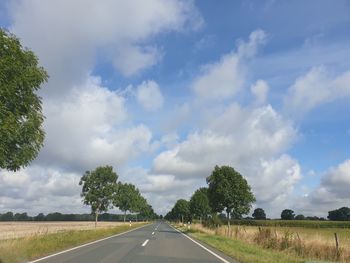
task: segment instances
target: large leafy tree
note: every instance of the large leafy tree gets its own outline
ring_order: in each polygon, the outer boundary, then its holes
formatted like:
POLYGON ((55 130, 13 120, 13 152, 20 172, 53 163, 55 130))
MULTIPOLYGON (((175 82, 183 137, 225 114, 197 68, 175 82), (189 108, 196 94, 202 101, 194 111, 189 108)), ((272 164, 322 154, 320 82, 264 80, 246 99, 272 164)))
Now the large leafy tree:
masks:
POLYGON ((25 48, 23 48, 18 38, 2 29, 0 29, 0 168, 15 171, 29 164, 37 155, 43 144, 45 134, 42 128, 44 117, 42 113, 41 99, 36 93, 43 82, 47 81, 48 75, 44 69, 39 66, 38 60, 33 52, 25 48))
POLYGON ((142 199, 139 190, 132 184, 124 183, 124 184, 119 182, 118 185, 118 191, 114 198, 113 203, 114 205, 124 212, 124 223, 126 219, 126 213, 127 211, 134 212, 139 212, 144 204, 144 199, 142 199))
POLYGON ((113 166, 106 166, 102 167, 98 167, 93 171, 87 171, 82 177, 78 185, 82 185, 82 191, 81 195, 83 199, 84 204, 91 206, 91 211, 95 216, 95 226, 97 225, 98 215, 104 212, 108 211, 108 209, 112 207, 112 202, 118 186, 117 182, 118 176, 113 170, 113 166))
POLYGON ((284 220, 293 220, 295 216, 294 211, 290 209, 284 209, 281 213, 281 219, 284 220))
POLYGON ((264 220, 266 219, 266 215, 264 210, 261 208, 256 208, 253 213, 252 215, 253 217, 254 218, 258 220, 264 220))
POLYGON ((241 216, 241 215, 249 213, 252 203, 255 202, 255 198, 248 183, 239 172, 237 172, 234 168, 227 166, 215 166, 215 167, 211 175, 207 177, 208 189, 208 196, 210 205, 214 212, 221 212, 224 210, 226 211, 228 220, 228 228, 230 228, 230 215, 241 216))
POLYGON ((328 212, 328 218, 331 220, 347 221, 350 220, 350 208, 346 207, 344 207, 334 210, 328 212))
POLYGON ((184 223, 184 220, 189 220, 190 218, 190 210, 189 203, 187 200, 183 199, 179 199, 175 204, 172 212, 175 218, 180 219, 181 219, 181 222, 184 223))
POLYGON ((189 207, 190 205, 190 211, 192 215, 199 218, 200 219, 200 223, 202 223, 202 218, 205 218, 211 211, 211 209, 209 205, 208 193, 208 189, 203 187, 195 191, 190 200, 189 207))

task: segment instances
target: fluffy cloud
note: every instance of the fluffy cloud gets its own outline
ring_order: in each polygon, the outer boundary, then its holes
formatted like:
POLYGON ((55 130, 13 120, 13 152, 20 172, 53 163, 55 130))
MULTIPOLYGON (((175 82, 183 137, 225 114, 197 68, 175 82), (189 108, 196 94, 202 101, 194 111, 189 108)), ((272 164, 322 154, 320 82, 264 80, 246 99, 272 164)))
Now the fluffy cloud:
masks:
POLYGON ((186 29, 197 29, 202 25, 203 21, 198 12, 191 1, 171 0, 166 1, 158 0, 151 0, 140 8, 140 2, 136 0, 128 1, 116 1, 106 0, 100 1, 86 0, 71 1, 67 0, 44 2, 35 0, 27 1, 12 1, 9 6, 9 12, 13 22, 11 30, 22 39, 25 45, 30 47, 39 56, 40 60, 51 76, 48 93, 52 93, 56 96, 61 94, 65 90, 70 88, 70 84, 84 81, 85 73, 93 68, 96 51, 102 50, 106 58, 111 60, 118 70, 127 76, 134 74, 145 68, 154 65, 160 58, 158 49, 149 45, 150 38, 162 32, 175 31, 182 31, 186 29))
POLYGON ((197 96, 201 99, 207 100, 226 99, 233 96, 239 91, 240 91, 244 83, 245 75, 244 68, 242 64, 242 60, 253 57, 256 53, 259 46, 266 41, 266 35, 262 30, 258 30, 251 33, 248 42, 239 41, 238 49, 236 52, 232 52, 223 56, 220 61, 203 66, 201 74, 195 79, 192 87, 197 96))
POLYGON ((0 209, 3 211, 10 210, 16 212, 26 211, 33 215, 43 212, 47 213, 55 211, 60 211, 70 213, 73 211, 82 212, 88 212, 88 209, 83 207, 79 193, 81 189, 78 185, 81 175, 73 173, 56 171, 56 169, 45 168, 33 165, 18 172, 1 171, 0 184, 0 192, 2 193, 0 197, 0 209))
POLYGON ((300 201, 298 198, 297 202, 302 202, 299 204, 302 204, 301 209, 307 213, 311 214, 315 214, 321 216, 327 216, 326 212, 332 210, 339 208, 343 206, 349 206, 350 192, 349 194, 350 184, 350 160, 346 160, 340 164, 336 167, 331 168, 326 171, 322 177, 320 185, 309 193, 304 196, 300 201))
POLYGON ((187 138, 170 149, 162 152, 154 159, 152 173, 156 175, 170 175, 187 180, 196 178, 205 184, 205 179, 211 172, 215 165, 230 165, 234 167, 244 175, 252 186, 259 204, 269 209, 274 216, 288 199, 288 195, 293 191, 295 184, 301 179, 301 169, 297 161, 283 153, 288 149, 296 138, 297 133, 292 124, 276 112, 271 106, 267 106, 251 109, 243 108, 237 104, 233 104, 225 108, 221 113, 209 120, 204 124, 207 128, 201 132, 190 133, 187 138), (279 185, 272 190, 266 191, 272 185, 279 185))
MULTIPOLYGON (((103 1, 83 0, 71 1, 67 0, 43 2, 38 0, 8 2, 8 11, 11 22, 10 30, 18 36, 23 44, 33 50, 39 57, 41 63, 47 70, 50 76, 49 81, 39 93, 43 98, 43 110, 46 117, 44 125, 46 133, 45 145, 37 159, 31 166, 17 173, 2 172, 0 189, 1 195, 0 208, 19 211, 42 212, 62 211, 67 212, 79 212, 82 207, 78 186, 78 179, 83 171, 94 168, 99 165, 111 164, 123 170, 131 160, 135 160, 140 154, 152 151, 155 146, 152 142, 152 133, 148 127, 141 123, 134 123, 128 115, 123 95, 104 86, 100 78, 93 76, 97 58, 112 64, 122 75, 129 77, 161 61, 162 53, 152 41, 155 36, 164 32, 194 30, 200 28, 203 22, 192 1, 172 0, 151 0, 140 8, 140 2, 135 0, 127 1, 101 0, 103 1)), ((145 107, 153 109, 161 106, 163 99, 158 87, 151 81, 144 90, 140 89, 140 98, 145 107)))
POLYGON ((337 76, 333 77, 330 74, 324 67, 314 67, 305 75, 298 78, 295 82, 288 90, 288 92, 284 100, 285 107, 288 112, 297 116, 297 117, 311 110, 324 103, 333 101, 337 99, 350 96, 350 71, 345 72, 337 76))
POLYGON ((269 87, 267 83, 263 80, 257 80, 255 84, 251 86, 251 91, 254 96, 255 96, 256 100, 256 104, 261 105, 265 103, 267 98, 267 94, 269 90, 269 87))
POLYGON ((36 162, 41 164, 59 167, 63 165, 68 168, 80 171, 96 167, 97 165, 108 164, 122 165, 142 152, 148 152, 151 148, 151 143, 152 133, 147 127, 141 124, 128 127, 124 123, 127 118, 127 113, 124 104, 124 99, 115 92, 101 86, 100 79, 95 77, 90 77, 84 85, 75 87, 64 101, 57 105, 54 101, 48 100, 44 100, 44 112, 46 116, 45 126, 46 136, 45 146, 36 162))
POLYGON ((149 111, 153 111, 159 109, 163 104, 164 100, 163 95, 162 95, 158 85, 155 81, 144 81, 142 84, 137 87, 136 92, 136 97, 138 101, 145 109, 149 111))

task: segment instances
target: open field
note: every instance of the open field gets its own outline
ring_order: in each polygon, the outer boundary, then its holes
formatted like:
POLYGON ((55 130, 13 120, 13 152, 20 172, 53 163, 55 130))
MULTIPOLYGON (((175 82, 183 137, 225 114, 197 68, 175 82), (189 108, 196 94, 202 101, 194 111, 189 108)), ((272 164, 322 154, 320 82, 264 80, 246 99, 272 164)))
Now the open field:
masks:
POLYGON ((350 230, 350 221, 326 221, 312 220, 231 220, 234 225, 261 226, 287 227, 296 227, 317 228, 349 228, 350 230))
MULTIPOLYGON (((57 233, 66 231, 77 230, 84 230, 95 229, 95 223, 90 221, 80 221, 76 222, 0 222, 0 240, 11 239, 36 235, 41 235, 51 233, 57 233)), ((120 226, 125 224, 129 225, 129 223, 117 222, 98 222, 97 227, 98 229, 115 227, 120 226)))
MULTIPOLYGON (((65 226, 70 224, 73 222, 60 222, 61 226, 61 231, 54 233, 40 233, 28 235, 24 237, 4 240, 0 240, 0 263, 10 263, 25 262, 51 254, 59 251, 106 237, 127 231, 141 226, 147 224, 146 222, 133 223, 131 227, 127 224, 119 223, 114 223, 114 227, 107 223, 104 228, 102 223, 97 229, 91 227, 87 230, 62 230, 65 226)), ((82 222, 85 223, 92 223, 90 222, 82 222)))
POLYGON ((296 227, 279 227, 239 226, 235 225, 231 226, 230 232, 228 232, 227 226, 223 226, 215 228, 206 228, 199 224, 193 224, 190 229, 196 235, 204 240, 208 240, 215 243, 216 237, 222 237, 255 246, 261 249, 261 253, 265 253, 265 250, 278 252, 282 252, 291 257, 312 260, 319 260, 345 262, 350 262, 350 229, 346 228, 318 228, 296 227), (334 232, 337 233, 339 246, 337 250, 334 232))

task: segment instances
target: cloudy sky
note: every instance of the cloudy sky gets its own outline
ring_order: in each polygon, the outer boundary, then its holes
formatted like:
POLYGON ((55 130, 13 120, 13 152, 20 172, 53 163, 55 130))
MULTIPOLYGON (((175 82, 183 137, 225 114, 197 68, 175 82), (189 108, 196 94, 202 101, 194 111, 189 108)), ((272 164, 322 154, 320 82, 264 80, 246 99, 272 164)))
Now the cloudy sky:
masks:
POLYGON ((89 208, 82 206, 78 182, 84 171, 106 164, 112 165, 122 181, 136 184, 158 213, 166 213, 178 198, 189 198, 195 189, 206 184, 205 180, 216 164, 232 166, 244 175, 252 187, 257 199, 255 206, 264 208, 270 217, 278 217, 282 209, 289 208, 306 215, 326 216, 329 210, 350 205, 350 73, 350 2, 346 0, 284 1, 277 0, 255 1, 219 1, 150 0, 144 1, 94 0, 2 0, 0 4, 0 24, 18 36, 23 44, 35 52, 50 75, 49 81, 41 88, 46 134, 45 145, 37 159, 28 167, 15 173, 0 170, 0 213, 10 210, 32 214, 58 211, 66 213, 89 212, 89 208))

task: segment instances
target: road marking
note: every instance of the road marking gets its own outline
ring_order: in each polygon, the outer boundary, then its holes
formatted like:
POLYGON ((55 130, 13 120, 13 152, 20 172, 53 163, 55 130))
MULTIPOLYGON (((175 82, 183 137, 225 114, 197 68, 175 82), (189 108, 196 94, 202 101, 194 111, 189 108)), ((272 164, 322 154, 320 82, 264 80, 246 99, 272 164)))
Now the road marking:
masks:
POLYGON ((220 256, 206 247, 201 244, 190 237, 177 229, 170 225, 168 226, 170 226, 178 232, 180 233, 187 238, 205 250, 220 260, 225 263, 230 263, 230 262, 220 256))
POLYGON ((142 245, 142 247, 146 246, 146 245, 149 241, 149 239, 147 239, 142 245))
POLYGON ((152 232, 152 234, 153 236, 155 232, 152 232))
POLYGON ((121 233, 105 238, 98 240, 85 244, 68 249, 51 255, 41 258, 28 262, 29 263, 33 263, 41 261, 58 255, 83 247, 102 241, 119 236, 136 230, 150 225, 151 224, 148 224, 146 225, 121 233))

